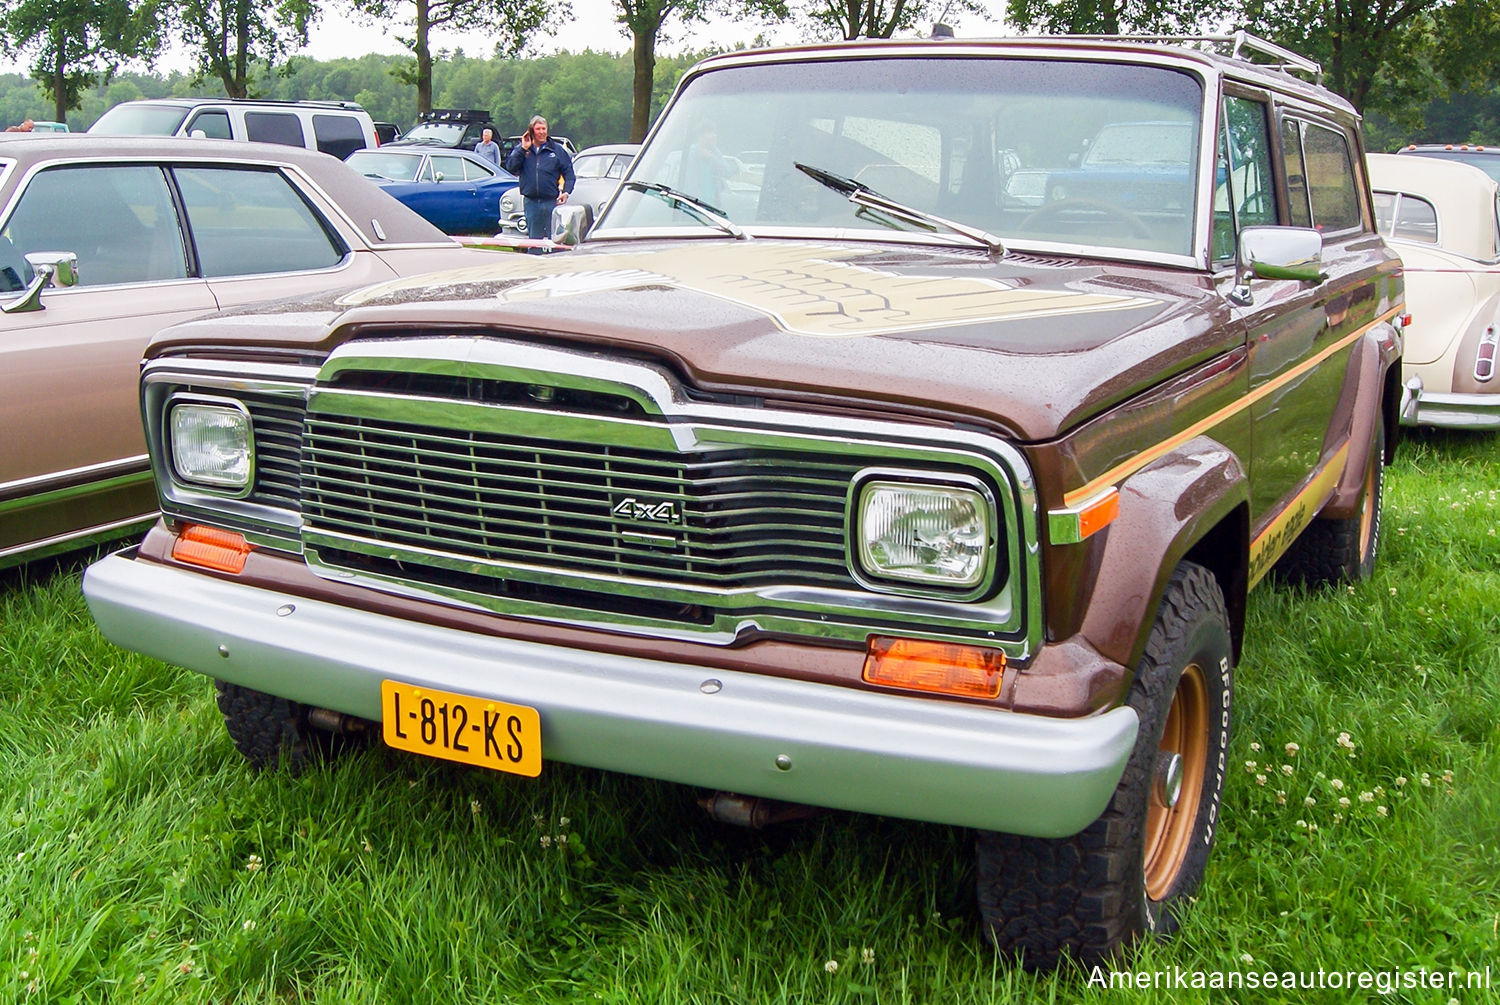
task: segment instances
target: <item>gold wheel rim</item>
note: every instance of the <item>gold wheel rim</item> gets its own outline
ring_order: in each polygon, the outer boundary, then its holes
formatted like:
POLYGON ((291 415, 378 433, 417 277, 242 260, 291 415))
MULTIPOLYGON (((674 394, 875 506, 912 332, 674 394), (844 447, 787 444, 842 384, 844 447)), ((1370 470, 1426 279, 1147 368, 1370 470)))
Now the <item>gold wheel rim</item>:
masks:
POLYGON ((1181 759, 1181 789, 1174 806, 1168 807, 1160 800, 1155 782, 1156 767, 1153 763, 1149 787, 1144 852, 1145 885, 1147 896, 1154 901, 1161 901, 1169 895, 1186 859, 1194 834, 1206 770, 1209 731, 1208 693, 1203 669, 1195 662, 1184 669, 1174 694, 1159 747, 1161 753, 1178 755, 1181 759))

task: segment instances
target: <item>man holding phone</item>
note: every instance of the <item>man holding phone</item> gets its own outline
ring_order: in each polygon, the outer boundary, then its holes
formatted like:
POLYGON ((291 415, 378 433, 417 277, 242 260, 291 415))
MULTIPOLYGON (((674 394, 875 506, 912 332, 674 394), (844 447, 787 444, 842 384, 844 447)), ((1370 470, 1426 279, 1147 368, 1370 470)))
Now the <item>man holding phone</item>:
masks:
POLYGON ((570 157, 566 150, 549 139, 547 121, 539 114, 531 119, 519 145, 511 150, 504 163, 505 169, 518 177, 520 191, 524 201, 524 212, 529 238, 548 238, 552 211, 556 205, 565 203, 575 184, 575 178, 570 157))

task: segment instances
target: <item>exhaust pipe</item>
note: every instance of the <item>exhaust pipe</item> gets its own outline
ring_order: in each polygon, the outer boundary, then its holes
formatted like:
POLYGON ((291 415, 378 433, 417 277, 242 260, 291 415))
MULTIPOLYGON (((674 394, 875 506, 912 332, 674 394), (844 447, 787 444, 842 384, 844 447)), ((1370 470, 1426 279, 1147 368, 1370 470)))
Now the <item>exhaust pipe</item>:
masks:
POLYGON ((699 804, 712 819, 720 822, 753 829, 762 829, 770 825, 814 817, 826 812, 826 808, 720 791, 700 800, 699 804))

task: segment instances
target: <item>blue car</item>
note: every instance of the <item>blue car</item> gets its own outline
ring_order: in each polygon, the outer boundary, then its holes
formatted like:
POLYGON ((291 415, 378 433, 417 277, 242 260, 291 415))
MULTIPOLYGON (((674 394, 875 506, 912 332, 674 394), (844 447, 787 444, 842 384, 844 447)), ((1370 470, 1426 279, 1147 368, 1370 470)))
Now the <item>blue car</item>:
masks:
POLYGON ((382 186, 386 192, 445 232, 450 234, 495 233, 499 230, 500 200, 503 194, 519 184, 514 176, 466 150, 380 147, 355 151, 345 161, 351 168, 382 186))

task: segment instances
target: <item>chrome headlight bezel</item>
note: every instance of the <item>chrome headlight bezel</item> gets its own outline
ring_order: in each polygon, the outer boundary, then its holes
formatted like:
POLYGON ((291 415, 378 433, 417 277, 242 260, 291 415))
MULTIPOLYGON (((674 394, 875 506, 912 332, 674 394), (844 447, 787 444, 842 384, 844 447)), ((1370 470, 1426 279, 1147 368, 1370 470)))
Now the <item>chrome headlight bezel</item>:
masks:
POLYGON ((906 469, 872 468, 860 471, 851 483, 846 512, 846 552, 851 575, 866 589, 882 593, 963 601, 977 600, 991 593, 995 585, 999 552, 1000 514, 994 491, 986 481, 972 475, 906 469), (880 492, 944 493, 971 503, 981 519, 984 550, 972 574, 958 580, 921 573, 900 573, 880 569, 865 533, 869 504, 880 492))
POLYGON ((250 494, 254 486, 256 465, 253 421, 246 405, 235 398, 176 392, 168 398, 164 411, 163 430, 168 471, 175 484, 194 492, 206 493, 232 498, 244 498, 250 494), (186 409, 194 409, 205 413, 213 411, 232 418, 234 426, 241 431, 244 458, 243 475, 217 476, 210 474, 188 474, 179 453, 179 414, 185 414, 186 409))

